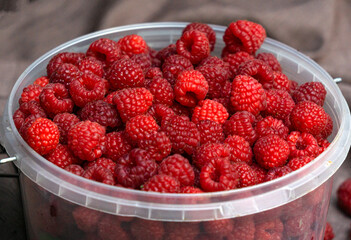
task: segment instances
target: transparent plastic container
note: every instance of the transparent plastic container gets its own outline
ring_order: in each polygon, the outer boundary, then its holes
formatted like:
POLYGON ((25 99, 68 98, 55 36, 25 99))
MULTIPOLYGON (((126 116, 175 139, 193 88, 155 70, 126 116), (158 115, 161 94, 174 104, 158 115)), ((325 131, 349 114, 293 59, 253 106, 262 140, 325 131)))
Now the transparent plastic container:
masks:
MULTIPOLYGON (((329 74, 312 60, 299 52, 277 41, 267 38, 259 51, 273 53, 281 63, 284 72, 289 78, 301 83, 309 81, 319 81, 323 83, 327 91, 324 107, 334 120, 334 130, 329 140, 332 141, 330 147, 314 160, 297 171, 266 183, 231 191, 197 194, 165 194, 139 191, 111 186, 85 179, 65 171, 46 160, 30 148, 20 136, 11 117, 18 106, 18 101, 24 87, 32 83, 36 78, 46 74, 46 66, 51 57, 60 52, 85 52, 90 43, 102 37, 117 40, 125 35, 136 34, 142 36, 151 47, 157 50, 177 41, 187 23, 149 23, 112 28, 83 36, 68 42, 52 50, 41 57, 28 67, 18 79, 12 90, 4 112, 0 128, 1 134, 1 143, 6 149, 9 155, 16 158, 15 164, 20 171, 20 180, 28 235, 29 239, 249 239, 313 239, 323 239, 324 229, 331 192, 333 175, 346 158, 351 142, 349 108, 341 92, 329 74)), ((214 54, 219 55, 224 45, 222 37, 226 27, 211 24, 217 35, 217 42, 214 54)))

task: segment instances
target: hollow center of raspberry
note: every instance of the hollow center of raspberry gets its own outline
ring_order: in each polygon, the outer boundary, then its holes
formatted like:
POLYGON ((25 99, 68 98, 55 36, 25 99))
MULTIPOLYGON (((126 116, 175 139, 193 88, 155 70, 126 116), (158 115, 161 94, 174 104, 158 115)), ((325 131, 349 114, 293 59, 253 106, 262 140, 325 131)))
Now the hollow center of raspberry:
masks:
POLYGON ((212 173, 211 175, 211 179, 215 182, 219 182, 221 174, 219 169, 215 169, 212 173))
POLYGON ((298 141, 296 144, 296 149, 298 150, 302 150, 306 149, 307 146, 306 145, 304 142, 298 141))

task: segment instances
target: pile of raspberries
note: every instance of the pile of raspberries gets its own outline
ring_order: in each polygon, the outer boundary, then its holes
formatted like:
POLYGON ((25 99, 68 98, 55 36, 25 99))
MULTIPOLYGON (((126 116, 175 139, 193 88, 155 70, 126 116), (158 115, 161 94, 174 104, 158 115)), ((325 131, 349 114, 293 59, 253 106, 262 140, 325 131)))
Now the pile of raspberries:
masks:
POLYGON ((111 185, 139 190, 173 193, 196 193, 222 191, 251 186, 275 179, 298 169, 310 162, 325 150, 330 144, 327 139, 333 129, 333 121, 323 108, 326 92, 322 82, 307 82, 300 85, 283 73, 280 63, 272 53, 257 51, 266 38, 266 31, 261 25, 247 20, 240 20, 229 24, 223 35, 224 46, 220 56, 211 55, 216 43, 216 34, 209 25, 201 23, 189 23, 176 43, 157 50, 151 48, 141 36, 133 34, 122 37, 117 41, 105 38, 98 39, 91 43, 86 52, 62 52, 52 57, 47 66, 47 74, 36 79, 34 83, 24 88, 19 101, 19 107, 13 115, 14 122, 20 134, 32 149, 54 164, 79 176, 111 185))

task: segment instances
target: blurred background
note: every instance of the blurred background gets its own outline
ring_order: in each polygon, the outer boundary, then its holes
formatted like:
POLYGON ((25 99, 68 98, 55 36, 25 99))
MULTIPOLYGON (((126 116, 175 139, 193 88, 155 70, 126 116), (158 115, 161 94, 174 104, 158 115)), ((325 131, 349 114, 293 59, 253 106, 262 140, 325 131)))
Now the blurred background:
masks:
MULTIPOLYGON (((267 31, 268 36, 293 47, 311 57, 330 73, 333 78, 340 77, 344 80, 338 84, 349 104, 351 103, 351 46, 350 42, 351 34, 351 0, 250 0, 195 0, 191 1, 183 0, 174 1, 166 0, 145 1, 141 0, 59 0, 0 0, 0 117, 12 87, 19 76, 32 62, 49 50, 69 40, 94 31, 128 24, 165 21, 201 22, 228 26, 230 22, 240 19, 247 19, 260 23, 267 31)), ((11 163, 0 166, 0 199, 0 239, 25 239, 23 216, 16 170, 11 163)), ((345 240, 349 234, 351 220, 336 207, 336 189, 342 181, 351 176, 351 167, 349 155, 344 164, 335 175, 333 194, 328 215, 328 219, 334 230, 336 240, 345 240)), ((2 153, 0 158, 5 157, 2 153)))

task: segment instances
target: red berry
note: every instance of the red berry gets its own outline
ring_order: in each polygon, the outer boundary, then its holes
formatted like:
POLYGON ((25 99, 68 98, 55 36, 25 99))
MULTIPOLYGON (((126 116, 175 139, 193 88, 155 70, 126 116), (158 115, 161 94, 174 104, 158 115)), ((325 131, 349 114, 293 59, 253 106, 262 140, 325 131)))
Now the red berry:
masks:
POLYGON ((189 186, 183 186, 185 187, 181 187, 180 192, 181 193, 189 194, 198 193, 203 193, 203 192, 200 188, 189 186))
POLYGON ((89 179, 106 184, 111 185, 115 185, 113 174, 110 170, 102 166, 97 165, 93 165, 86 168, 82 176, 83 177, 89 179))
POLYGON ((152 105, 153 97, 149 90, 142 88, 129 88, 127 89, 123 89, 118 91, 113 98, 113 102, 116 106, 121 118, 123 122, 127 122, 131 118, 140 115, 145 114, 151 105, 152 105))
POLYGON ((267 52, 262 52, 258 54, 257 54, 256 58, 265 62, 271 67, 273 71, 276 71, 281 72, 282 70, 281 66, 278 60, 275 56, 274 54, 267 52))
POLYGON ((63 168, 67 171, 79 176, 82 176, 84 172, 84 170, 80 165, 76 164, 69 164, 71 165, 67 165, 67 166, 63 168))
POLYGON ((156 55, 156 58, 160 60, 161 64, 163 64, 166 59, 170 56, 172 55, 176 55, 177 53, 176 45, 175 44, 171 44, 167 46, 158 51, 156 55))
POLYGON ((235 227, 233 223, 232 219, 220 219, 222 220, 207 221, 203 222, 203 226, 205 233, 211 237, 211 239, 226 239, 225 237, 235 230, 235 227))
POLYGON ((142 190, 147 191, 159 192, 164 193, 179 193, 180 191, 180 183, 176 178, 172 177, 173 176, 159 174, 154 176, 147 181, 144 185, 142 189, 142 190))
POLYGON ((297 157, 290 159, 286 166, 287 166, 293 170, 294 171, 302 167, 313 160, 314 158, 315 157, 307 156, 301 156, 297 157))
POLYGON ((286 162, 289 156, 290 151, 288 143, 283 139, 276 135, 270 135, 258 139, 254 146, 253 150, 257 163, 261 166, 266 169, 283 166, 286 162))
POLYGON ((290 158, 292 158, 304 156, 308 156, 315 157, 318 155, 319 151, 319 146, 317 140, 310 134, 305 132, 301 133, 297 131, 292 131, 287 138, 287 140, 290 150, 290 158))
POLYGON ((106 150, 104 154, 104 156, 111 159, 116 162, 119 158, 128 153, 132 150, 132 146, 130 144, 127 140, 124 132, 111 132, 106 134, 106 150))
POLYGON ((158 67, 150 67, 145 73, 145 79, 153 79, 155 77, 161 77, 162 79, 163 75, 162 70, 158 67))
POLYGON ((337 197, 338 205, 343 212, 348 215, 351 216, 351 178, 347 178, 349 179, 345 179, 339 186, 337 190, 337 197))
POLYGON ((163 132, 154 132, 144 139, 140 140, 138 144, 139 148, 146 150, 149 154, 150 157, 156 161, 161 161, 171 153, 172 145, 171 141, 170 140, 167 135, 163 132))
POLYGON ((78 68, 78 67, 72 64, 68 63, 63 63, 65 64, 61 64, 51 76, 50 78, 50 82, 53 83, 60 83, 64 85, 67 89, 69 89, 70 83, 74 80, 79 77, 83 74, 78 68))
POLYGON ((142 69, 145 74, 148 70, 148 69, 152 67, 152 59, 149 53, 143 53, 141 54, 137 54, 133 55, 130 59, 140 66, 142 69))
POLYGON ((141 219, 139 218, 134 218, 136 219, 132 221, 130 225, 130 230, 132 237, 131 239, 140 240, 162 240, 164 235, 165 235, 165 230, 163 224, 163 222, 159 221, 154 221, 141 219))
POLYGON ((266 98, 267 106, 265 110, 261 113, 265 116, 271 116, 278 119, 283 120, 285 120, 289 115, 295 106, 295 104, 293 100, 288 92, 283 90, 270 89, 266 91, 266 98))
POLYGON ((131 57, 133 55, 137 54, 146 53, 148 52, 148 48, 147 44, 144 39, 140 36, 135 34, 132 34, 125 36, 118 40, 117 44, 118 44, 121 50, 122 54, 125 54, 131 57))
POLYGON ((267 170, 258 165, 259 164, 253 163, 254 164, 250 165, 252 169, 255 173, 256 174, 257 184, 265 182, 265 179, 267 174, 267 170))
POLYGON ((122 240, 129 240, 129 234, 121 224, 121 221, 120 221, 118 216, 114 215, 106 214, 104 214, 100 221, 98 223, 98 234, 101 239, 108 240, 113 240, 117 239, 122 240))
POLYGON ((229 116, 228 112, 227 112, 225 107, 220 103, 209 99, 205 99, 207 100, 200 101, 196 107, 195 108, 192 117, 192 122, 197 123, 200 121, 205 120, 209 120, 222 124, 226 121, 229 116))
POLYGON ((273 72, 274 78, 274 80, 272 86, 273 89, 284 90, 288 92, 292 91, 291 90, 291 82, 285 74, 281 72, 275 71, 273 72))
POLYGON ((209 87, 207 97, 211 99, 214 98, 218 98, 222 96, 222 89, 228 78, 228 73, 225 69, 225 68, 218 65, 212 64, 206 64, 196 68, 196 70, 202 73, 208 83, 209 87))
POLYGON ((259 221, 255 224, 256 228, 255 235, 255 239, 269 240, 270 239, 283 239, 283 234, 284 226, 282 222, 279 218, 275 218, 277 219, 271 219, 264 221, 259 221))
POLYGON ((287 174, 292 172, 293 170, 288 166, 282 166, 278 167, 270 168, 267 172, 266 176, 265 177, 265 181, 270 181, 281 177, 287 174))
POLYGON ((22 105, 23 103, 33 101, 40 102, 39 100, 39 96, 43 88, 43 87, 40 86, 35 84, 32 84, 24 88, 21 94, 21 96, 19 100, 19 104, 22 105))
POLYGON ((254 240, 255 238, 255 223, 252 217, 250 216, 246 217, 244 217, 234 218, 233 221, 234 228, 232 232, 228 235, 227 234, 227 239, 233 239, 250 240, 254 240))
POLYGON ((285 140, 289 133, 289 129, 284 125, 283 121, 280 120, 272 117, 273 116, 269 116, 257 122, 255 129, 256 132, 259 138, 270 135, 277 135, 283 139, 285 140))
POLYGON ((321 132, 319 135, 315 136, 317 140, 318 139, 325 139, 331 135, 333 130, 333 121, 330 115, 328 113, 327 115, 327 122, 325 127, 321 132))
POLYGON ((23 124, 31 120, 33 120, 40 117, 46 118, 46 114, 43 108, 41 107, 39 102, 33 100, 28 102, 23 103, 18 107, 20 108, 16 110, 13 116, 13 118, 15 125, 18 130, 23 126, 23 124))
POLYGON ((330 223, 328 222, 327 222, 325 227, 324 240, 333 240, 335 235, 334 234, 333 229, 330 223))
POLYGON ((38 78, 33 82, 34 85, 38 85, 42 87, 46 87, 44 86, 47 85, 49 82, 49 78, 47 76, 43 76, 38 78))
POLYGON ((154 97, 154 103, 157 104, 163 104, 169 106, 173 105, 174 95, 173 89, 170 83, 165 79, 161 77, 156 77, 152 79, 152 81, 148 84, 147 88, 151 93, 154 97))
POLYGON ((102 157, 87 163, 85 167, 86 169, 91 167, 94 166, 101 166, 109 170, 113 173, 115 169, 116 163, 110 159, 108 158, 102 157))
POLYGON ((78 62, 86 56, 84 55, 86 54, 82 53, 64 52, 56 54, 54 57, 53 56, 50 60, 47 66, 47 75, 50 79, 51 77, 51 76, 57 69, 60 65, 67 63, 77 66, 78 62))
POLYGON ((87 233, 92 233, 96 231, 98 224, 98 223, 103 215, 103 213, 99 211, 94 210, 84 207, 78 206, 73 210, 72 214, 76 224, 77 228, 87 233))
POLYGON ((92 43, 90 45, 86 53, 87 56, 90 56, 95 58, 102 62, 106 65, 108 66, 117 60, 121 58, 121 52, 117 42, 114 41, 110 39, 105 38, 101 38, 97 40, 96 40, 92 43))
POLYGON ((80 122, 80 120, 75 114, 67 113, 61 113, 54 116, 53 122, 57 125, 60 132, 60 143, 67 144, 67 136, 68 132, 72 126, 79 122, 80 122))
POLYGON ((93 57, 87 57, 83 59, 81 59, 78 63, 78 69, 82 72, 90 72, 100 77, 103 77, 105 73, 103 63, 97 59, 93 57))
POLYGON ((153 104, 149 109, 146 114, 152 116, 156 121, 158 125, 162 125, 162 123, 174 115, 175 115, 174 111, 169 107, 165 105, 161 104, 153 104))
POLYGON ((158 131, 159 127, 156 122, 154 118, 152 116, 144 115, 139 115, 132 118, 127 121, 125 129, 126 133, 131 140, 137 142, 144 139, 148 138, 153 132, 158 131))
POLYGON ((182 33, 184 34, 184 32, 193 30, 197 30, 205 34, 209 41, 210 46, 210 50, 213 51, 215 46, 216 40, 216 34, 214 30, 207 24, 197 22, 193 22, 189 24, 184 28, 182 33))
POLYGON ((73 164, 77 164, 81 161, 74 156, 70 150, 67 145, 58 144, 55 149, 45 156, 45 158, 49 161, 62 168, 64 168, 69 165, 73 164))
POLYGON ((224 135, 223 130, 221 124, 218 123, 210 120, 200 120, 196 125, 198 130, 200 134, 200 145, 202 145, 208 143, 220 143, 224 141, 224 135))
POLYGON ((166 58, 162 66, 162 70, 164 78, 169 82, 170 82, 172 86, 176 83, 177 78, 180 73, 186 70, 193 70, 194 68, 190 60, 180 55, 175 54, 166 58))
POLYGON ((230 159, 229 153, 230 155, 229 149, 226 145, 219 143, 208 143, 198 147, 196 151, 193 155, 193 164, 199 168, 200 169, 204 166, 206 165, 214 159, 219 158, 224 158, 228 160, 230 159))
POLYGON ((69 131, 67 136, 68 140, 68 145, 74 155, 78 157, 83 160, 92 161, 102 156, 106 149, 106 145, 105 128, 100 125, 100 124, 86 120, 87 121, 82 121, 78 123, 71 127, 69 131))
POLYGON ((176 82, 174 88, 175 99, 181 104, 188 107, 195 107, 198 101, 202 100, 206 97, 209 87, 207 82, 203 75, 197 70, 188 70, 183 72, 179 74, 176 82))
POLYGON ((310 101, 315 103, 320 106, 324 106, 324 101, 327 93, 325 88, 323 84, 319 82, 306 82, 298 87, 293 91, 292 96, 295 102, 298 103, 304 101, 310 101))
POLYGON ((245 162, 236 162, 232 164, 239 177, 238 188, 241 188, 251 186, 256 184, 257 183, 257 179, 256 172, 245 162))
POLYGON ((244 139, 243 137, 236 135, 230 135, 225 139, 224 144, 229 150, 230 156, 230 161, 233 162, 244 162, 250 164, 252 163, 252 159, 253 155, 251 147, 249 142, 244 139))
POLYGON ((234 77, 238 74, 238 72, 240 65, 246 62, 246 61, 254 59, 254 56, 248 53, 243 51, 240 51, 235 53, 226 55, 227 56, 223 57, 223 61, 227 62, 229 65, 229 69, 231 73, 231 76, 234 77))
POLYGON ((254 78, 260 83, 261 83, 264 88, 267 89, 271 87, 274 81, 274 75, 273 71, 270 67, 269 65, 262 61, 257 59, 251 59, 253 60, 248 60, 241 64, 237 72, 238 75, 246 75, 250 76, 254 78))

